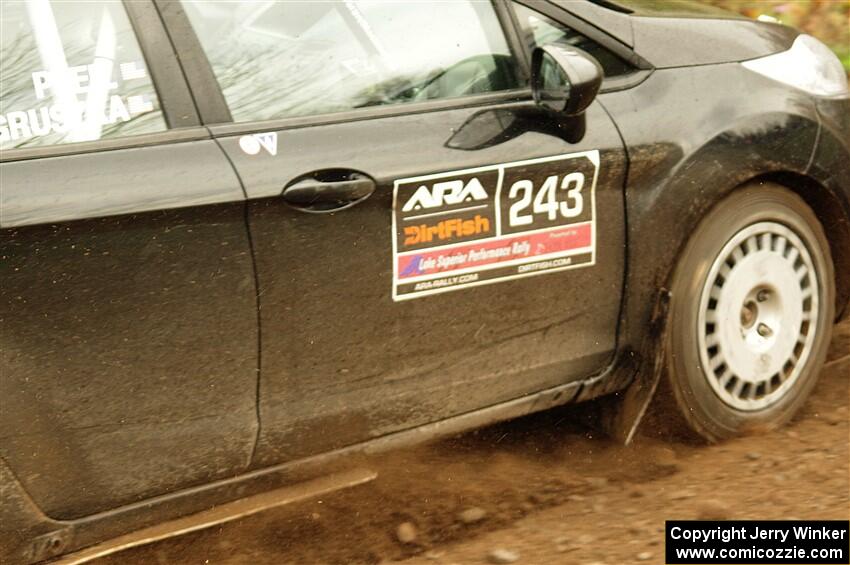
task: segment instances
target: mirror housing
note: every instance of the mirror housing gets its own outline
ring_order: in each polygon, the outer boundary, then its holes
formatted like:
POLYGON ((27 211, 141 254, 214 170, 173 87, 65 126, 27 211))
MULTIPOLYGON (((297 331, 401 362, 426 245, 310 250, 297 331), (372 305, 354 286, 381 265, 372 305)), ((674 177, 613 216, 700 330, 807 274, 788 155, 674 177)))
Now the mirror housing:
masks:
POLYGON ((535 49, 532 55, 531 86, 535 102, 546 109, 569 116, 580 116, 593 101, 599 90, 604 76, 603 69, 597 61, 584 51, 571 45, 562 43, 552 43, 535 49))

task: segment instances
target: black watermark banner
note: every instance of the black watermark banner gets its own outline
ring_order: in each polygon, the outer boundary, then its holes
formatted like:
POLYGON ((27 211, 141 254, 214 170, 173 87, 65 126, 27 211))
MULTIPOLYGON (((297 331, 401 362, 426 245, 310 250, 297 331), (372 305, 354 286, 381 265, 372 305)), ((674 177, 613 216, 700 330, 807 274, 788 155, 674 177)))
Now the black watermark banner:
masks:
POLYGON ((666 521, 665 554, 667 564, 699 565, 704 564, 806 564, 817 565, 850 564, 850 521, 795 521, 666 521))

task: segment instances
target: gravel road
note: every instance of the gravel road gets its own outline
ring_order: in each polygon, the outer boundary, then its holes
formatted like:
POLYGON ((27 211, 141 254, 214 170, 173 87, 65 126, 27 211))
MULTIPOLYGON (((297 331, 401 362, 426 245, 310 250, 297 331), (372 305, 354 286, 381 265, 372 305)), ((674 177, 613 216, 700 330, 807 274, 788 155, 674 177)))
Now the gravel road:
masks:
POLYGON ((620 446, 574 423, 569 407, 505 423, 426 446, 383 456, 377 466, 379 478, 368 485, 296 505, 277 509, 212 529, 102 559, 101 563, 335 564, 400 562, 408 565, 498 563, 540 564, 545 563, 584 564, 663 563, 663 531, 665 519, 850 519, 850 416, 850 323, 838 328, 827 367, 815 393, 799 417, 785 429, 766 436, 745 438, 714 446, 665 442, 643 435, 631 447, 620 446))

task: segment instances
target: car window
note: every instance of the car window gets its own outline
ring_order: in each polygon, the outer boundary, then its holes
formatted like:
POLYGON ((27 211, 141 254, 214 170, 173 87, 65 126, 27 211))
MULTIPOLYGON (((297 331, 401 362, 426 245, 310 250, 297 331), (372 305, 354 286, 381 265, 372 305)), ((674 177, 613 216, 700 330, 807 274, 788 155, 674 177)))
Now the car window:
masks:
POLYGON ((606 77, 611 77, 623 75, 633 72, 634 68, 618 56, 602 46, 568 27, 522 4, 514 2, 513 5, 525 43, 531 51, 536 47, 555 42, 565 42, 575 46, 585 51, 596 59, 602 67, 606 77))
POLYGON ((4 149, 96 140, 164 130, 166 126, 155 91, 130 23, 121 2, 103 2, 29 0, 24 1, 1 0, 0 9, 0 149, 4 149))
POLYGON ((399 1, 351 0, 335 2, 294 1, 290 2, 235 3, 207 0, 184 2, 185 9, 212 66, 235 121, 240 122, 345 111, 363 107, 452 98, 518 88, 514 61, 491 3, 472 0, 403 2, 399 1))

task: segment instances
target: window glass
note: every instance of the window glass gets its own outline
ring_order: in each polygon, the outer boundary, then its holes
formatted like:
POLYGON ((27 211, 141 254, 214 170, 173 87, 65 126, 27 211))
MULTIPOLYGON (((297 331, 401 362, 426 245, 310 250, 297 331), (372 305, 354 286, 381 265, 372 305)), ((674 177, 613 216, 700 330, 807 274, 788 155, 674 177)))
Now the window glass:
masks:
POLYGON ((164 130, 166 125, 158 105, 157 97, 131 26, 120 2, 99 2, 32 0, 19 1, 1 0, 0 5, 0 149, 86 141, 164 130))
POLYGON ((550 18, 521 4, 514 3, 514 8, 524 40, 531 51, 536 47, 555 42, 566 42, 583 50, 595 58, 601 65, 606 77, 620 76, 634 71, 634 68, 618 56, 591 40, 568 27, 550 18))
POLYGON ((362 107, 450 98, 517 88, 514 62, 493 7, 489 2, 458 0, 447 2, 425 1, 348 0, 344 1, 230 2, 208 0, 184 2, 185 9, 213 68, 235 121, 239 122, 344 111, 362 107))

